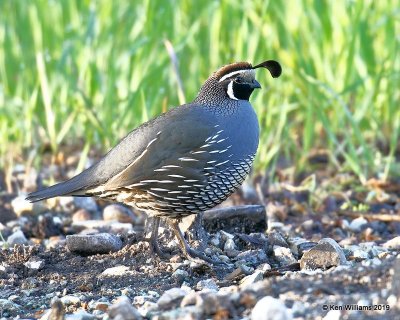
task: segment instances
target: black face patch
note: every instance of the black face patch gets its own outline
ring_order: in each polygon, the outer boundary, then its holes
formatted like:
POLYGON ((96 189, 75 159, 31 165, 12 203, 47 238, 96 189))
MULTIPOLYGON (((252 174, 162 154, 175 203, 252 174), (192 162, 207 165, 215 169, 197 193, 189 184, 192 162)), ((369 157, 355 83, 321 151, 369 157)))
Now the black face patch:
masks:
POLYGON ((254 87, 253 87, 247 83, 241 83, 234 81, 233 81, 232 85, 232 89, 234 97, 241 100, 249 100, 250 97, 254 89, 254 87))

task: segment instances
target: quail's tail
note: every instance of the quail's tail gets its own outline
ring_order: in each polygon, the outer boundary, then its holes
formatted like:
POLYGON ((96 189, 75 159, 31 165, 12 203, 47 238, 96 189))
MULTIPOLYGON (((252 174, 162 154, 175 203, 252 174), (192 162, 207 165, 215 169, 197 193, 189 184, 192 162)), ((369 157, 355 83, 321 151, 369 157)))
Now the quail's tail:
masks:
POLYGON ((31 202, 34 202, 51 198, 59 196, 76 195, 81 195, 81 196, 85 195, 84 193, 81 179, 76 179, 80 176, 78 176, 66 181, 35 192, 29 193, 26 199, 31 202))

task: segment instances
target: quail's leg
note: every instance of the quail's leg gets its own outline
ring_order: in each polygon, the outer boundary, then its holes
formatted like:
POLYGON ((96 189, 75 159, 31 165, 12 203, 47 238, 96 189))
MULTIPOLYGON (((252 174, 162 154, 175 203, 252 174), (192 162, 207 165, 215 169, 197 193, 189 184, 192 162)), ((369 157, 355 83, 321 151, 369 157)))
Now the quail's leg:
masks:
POLYGON ((161 218, 157 217, 153 217, 155 218, 148 218, 146 225, 147 224, 151 223, 149 219, 152 219, 151 235, 150 238, 146 238, 145 241, 148 241, 150 245, 150 249, 153 254, 157 254, 160 258, 164 259, 168 259, 172 256, 168 254, 161 250, 158 243, 158 232, 160 221, 161 218))
POLYGON ((195 258, 199 258, 209 263, 214 264, 219 264, 222 262, 215 261, 201 252, 195 249, 190 247, 184 238, 183 234, 179 228, 179 223, 176 221, 168 221, 175 234, 179 242, 184 255, 189 259, 195 258))
POLYGON ((207 247, 207 244, 209 240, 209 236, 203 226, 203 213, 199 213, 195 215, 195 218, 191 226, 188 231, 185 232, 188 236, 190 240, 194 240, 198 241, 199 244, 202 249, 207 247))

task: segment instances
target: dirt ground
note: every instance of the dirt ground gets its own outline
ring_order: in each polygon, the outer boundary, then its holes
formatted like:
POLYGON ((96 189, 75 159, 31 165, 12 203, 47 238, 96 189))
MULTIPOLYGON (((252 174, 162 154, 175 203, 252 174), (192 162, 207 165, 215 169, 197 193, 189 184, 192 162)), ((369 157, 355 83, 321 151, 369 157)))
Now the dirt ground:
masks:
MULTIPOLYGON (((179 287, 180 283, 170 276, 174 267, 168 262, 161 261, 150 254, 146 243, 128 245, 116 253, 84 257, 68 252, 65 248, 46 250, 40 247, 18 247, 12 252, 6 250, 0 251, 0 261, 9 265, 8 271, 12 278, 1 274, 1 282, 0 300, 15 296, 14 302, 22 307, 7 314, 11 317, 19 315, 24 318, 40 318, 49 306, 53 295, 82 294, 86 298, 77 305, 71 305, 66 308, 66 312, 73 312, 86 306, 88 301, 106 297, 110 300, 124 293, 133 298, 145 294, 150 290, 161 294, 170 288, 179 287), (100 275, 105 269, 119 265, 128 266, 129 274, 107 277, 100 275), (44 260, 44 268, 37 272, 31 272, 23 263, 33 258, 44 260)), ((392 257, 378 267, 360 268, 350 268, 339 272, 327 271, 310 274, 291 271, 287 272, 278 270, 265 274, 265 279, 252 289, 260 297, 267 295, 277 297, 284 295, 292 306, 295 301, 302 304, 311 314, 306 318, 310 319, 317 315, 322 316, 328 312, 324 307, 335 308, 341 305, 355 305, 364 296, 378 295, 383 291, 391 290, 398 295, 400 291, 399 280, 400 260, 392 257)), ((220 288, 239 284, 238 280, 225 280, 226 275, 232 270, 217 267, 212 269, 191 270, 189 285, 194 287, 200 280, 212 278, 220 288)), ((389 310, 383 310, 389 306, 387 302, 378 299, 373 311, 358 311, 354 313, 342 312, 343 318, 356 319, 399 319, 398 306, 389 310)), ((246 314, 246 307, 238 309, 238 315, 242 316, 246 314)))
POLYGON ((5 192, 0 196, 0 230, 2 237, 0 253, 0 318, 20 318, 39 319, 48 312, 55 297, 62 299, 67 319, 109 319, 108 310, 121 295, 128 297, 135 308, 141 309, 149 300, 155 310, 141 313, 144 318, 165 319, 179 318, 184 319, 250 319, 253 308, 262 297, 271 296, 283 302, 290 314, 290 319, 400 319, 400 242, 398 238, 400 230, 400 184, 395 181, 385 183, 372 179, 363 188, 356 188, 355 178, 345 174, 325 174, 313 176, 316 185, 311 189, 307 184, 293 180, 288 185, 287 180, 273 184, 261 177, 254 177, 254 183, 247 185, 225 203, 224 207, 258 204, 265 207, 265 226, 241 227, 239 218, 237 230, 226 230, 226 235, 217 228, 224 228, 224 221, 217 221, 214 229, 209 226, 207 247, 224 257, 226 264, 214 266, 188 261, 180 253, 167 229, 162 234, 163 242, 174 254, 170 260, 163 260, 151 253, 147 242, 140 241, 139 231, 143 229, 143 220, 135 218, 128 232, 108 230, 122 239, 122 249, 105 254, 84 255, 71 252, 67 248, 65 239, 67 235, 97 233, 101 228, 73 228, 76 215, 88 214, 87 221, 102 221, 104 209, 108 204, 101 202, 95 203, 97 209, 94 213, 73 199, 67 206, 60 202, 48 203, 45 211, 18 213, 12 201, 19 195, 5 192), (200 286, 201 280, 211 280, 217 286, 212 291, 223 306, 221 291, 227 293, 233 307, 227 311, 220 306, 214 313, 197 302, 188 315, 171 314, 172 310, 186 312, 188 308, 178 301, 166 310, 157 309, 158 298, 171 288, 185 288, 199 295, 207 291, 200 286), (346 258, 346 264, 310 270, 301 267, 302 255, 324 238, 329 238, 338 243, 346 258), (9 246, 7 239, 20 229, 26 237, 26 243, 9 246), (303 239, 310 246, 303 252, 295 252, 291 243, 298 238, 303 239), (234 253, 230 253, 220 235, 233 239, 234 253), (261 270, 261 276, 247 286, 242 282, 261 270), (71 318, 79 309, 88 312, 87 318, 71 318), (123 273, 107 274, 104 270, 123 266, 123 273), (287 248, 292 261, 279 253, 281 248, 287 248), (28 263, 40 261, 40 267, 33 267, 28 263), (107 307, 98 307, 100 302, 105 302, 107 307), (185 272, 182 279, 176 271, 185 272), (69 295, 77 299, 65 300, 69 295))

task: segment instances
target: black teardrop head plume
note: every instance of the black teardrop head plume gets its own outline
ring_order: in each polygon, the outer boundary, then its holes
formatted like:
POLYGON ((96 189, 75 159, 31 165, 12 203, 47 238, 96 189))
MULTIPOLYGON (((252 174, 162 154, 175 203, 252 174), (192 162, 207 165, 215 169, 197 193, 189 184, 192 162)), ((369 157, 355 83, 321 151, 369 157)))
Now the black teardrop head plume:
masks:
POLYGON ((273 78, 276 78, 280 76, 282 72, 282 68, 280 64, 277 61, 273 60, 267 60, 251 68, 253 69, 260 68, 262 67, 268 69, 270 73, 273 78))

